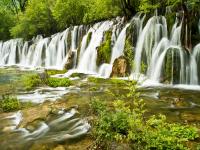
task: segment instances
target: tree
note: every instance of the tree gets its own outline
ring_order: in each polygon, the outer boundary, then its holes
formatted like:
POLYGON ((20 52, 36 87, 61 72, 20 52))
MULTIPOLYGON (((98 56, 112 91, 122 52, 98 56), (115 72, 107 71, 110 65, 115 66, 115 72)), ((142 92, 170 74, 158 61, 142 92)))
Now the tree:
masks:
POLYGON ((83 22, 86 23, 91 23, 99 21, 104 20, 115 17, 119 15, 121 15, 120 10, 118 3, 117 3, 112 0, 91 0, 89 4, 88 5, 86 13, 84 17, 84 18, 83 22))
POLYGON ((22 37, 26 39, 29 39, 38 34, 41 34, 45 36, 48 36, 53 33, 56 32, 56 24, 54 19, 52 15, 51 9, 53 4, 52 1, 48 0, 32 0, 28 2, 25 12, 19 14, 19 21, 18 21, 16 26, 11 29, 11 33, 13 37, 22 37))
POLYGON ((15 14, 18 14, 20 12, 24 12, 27 4, 28 2, 28 0, 1 0, 0 5, 1 6, 2 6, 7 9, 11 11, 15 14))
POLYGON ((141 2, 141 0, 113 0, 115 4, 116 3, 117 3, 119 7, 125 16, 129 17, 130 19, 130 17, 135 15, 139 10, 139 6, 141 2))
POLYGON ((83 0, 79 0, 77 3, 77 0, 57 0, 55 6, 53 10, 53 15, 56 21, 57 21, 58 27, 61 30, 65 29, 68 26, 73 25, 77 25, 82 24, 82 23, 86 8, 85 4, 83 3, 87 2, 83 0))
POLYGON ((12 14, 13 13, 4 7, 0 7, 0 33, 1 37, 0 35, 0 40, 8 40, 10 38, 10 34, 9 29, 15 25, 15 16, 12 14))

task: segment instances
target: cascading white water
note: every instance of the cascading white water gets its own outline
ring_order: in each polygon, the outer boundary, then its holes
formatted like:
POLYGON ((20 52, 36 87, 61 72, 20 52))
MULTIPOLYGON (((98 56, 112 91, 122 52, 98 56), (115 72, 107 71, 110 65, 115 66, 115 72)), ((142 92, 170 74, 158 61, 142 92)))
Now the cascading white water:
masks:
MULTIPOLYGON (((106 21, 97 23, 90 28, 84 25, 71 27, 62 32, 55 34, 48 38, 44 38, 40 35, 30 41, 23 42, 23 39, 15 39, 4 42, 0 42, 0 66, 8 66, 15 65, 34 68, 40 67, 60 69, 63 69, 66 63, 73 62, 73 64, 71 68, 77 72, 92 73, 97 73, 101 76, 105 77, 109 77, 111 73, 113 63, 116 59, 124 54, 124 50, 126 37, 126 34, 134 34, 133 44, 135 52, 132 74, 138 75, 145 74, 146 77, 158 83, 165 77, 166 66, 166 60, 170 61, 168 68, 170 75, 169 82, 173 84, 175 82, 181 84, 190 84, 197 85, 199 82, 199 75, 198 70, 200 63, 199 57, 200 53, 200 45, 196 46, 191 53, 187 52, 182 46, 181 41, 181 32, 182 24, 177 18, 169 35, 166 18, 163 16, 158 16, 156 15, 147 20, 147 24, 142 25, 147 16, 141 14, 136 16, 128 23, 124 25, 124 18, 117 18, 113 21, 106 21), (111 43, 112 51, 110 64, 103 64, 98 68, 96 64, 97 54, 97 50, 104 38, 105 34, 107 30, 112 30, 111 43), (130 27, 133 27, 135 33, 126 33, 132 30, 126 30, 130 27), (146 66, 146 70, 142 67, 140 66, 146 66), (177 63, 177 69, 175 65, 173 65, 177 63), (174 72, 176 76, 175 78, 174 72)), ((200 21, 199 19, 198 27, 200 33, 200 21)))
POLYGON ((27 42, 23 43, 22 39, 17 39, 8 41, 3 43, 0 50, 0 57, 2 58, 0 62, 0 65, 16 65, 35 68, 36 67, 44 67, 51 68, 62 69, 66 60, 66 56, 69 50, 67 48, 67 39, 69 31, 69 28, 64 31, 65 32, 55 34, 50 38, 44 38, 44 39, 40 36, 36 37, 32 42, 33 44, 29 45, 31 42, 27 42))
POLYGON ((35 48, 35 52, 33 57, 33 61, 31 65, 31 66, 35 67, 40 66, 42 66, 43 61, 42 56, 43 51, 45 51, 47 47, 48 39, 49 38, 45 38, 45 39, 39 41, 36 46, 35 48))
POLYGON ((72 38, 71 45, 71 51, 74 52, 73 67, 74 69, 76 65, 77 53, 77 36, 79 28, 78 26, 75 26, 71 33, 71 40, 72 38))
POLYGON ((136 46, 135 55, 135 72, 138 73, 140 72, 140 67, 142 54, 143 48, 144 47, 146 48, 147 47, 148 49, 152 47, 152 42, 153 42, 152 40, 154 36, 152 35, 154 31, 153 30, 151 27, 156 27, 153 25, 155 21, 155 17, 153 17, 150 19, 149 20, 143 30, 139 36, 139 38, 136 46), (145 45, 145 40, 146 40, 150 41, 148 45, 146 46, 145 45))
POLYGON ((102 23, 98 23, 93 26, 88 32, 92 32, 92 34, 90 42, 88 46, 82 55, 82 57, 81 57, 77 68, 79 71, 87 73, 87 72, 91 72, 95 73, 97 71, 96 60, 97 56, 97 52, 96 50, 98 46, 100 46, 105 31, 109 30, 112 27, 113 23, 112 21, 106 21, 102 23))
POLYGON ((126 29, 129 27, 130 23, 128 23, 124 28, 119 35, 115 44, 112 51, 111 60, 111 64, 113 64, 114 60, 120 56, 123 55, 124 46, 125 46, 126 33, 126 29))
MULTIPOLYGON (((180 56, 180 79, 179 83, 184 83, 186 82, 185 78, 185 63, 183 50, 181 47, 181 30, 182 24, 181 22, 179 26, 178 24, 178 19, 173 26, 170 38, 168 38, 168 33, 166 19, 162 16, 152 16, 147 22, 147 23, 143 29, 139 36, 139 40, 137 41, 135 55, 134 63, 135 67, 133 73, 134 74, 138 74, 137 77, 141 72, 141 66, 145 64, 143 64, 144 62, 147 67, 147 76, 154 82, 155 82, 159 83, 163 69, 162 69, 164 65, 167 52, 171 49, 173 49, 178 50, 178 56, 180 56), (142 57, 145 56, 145 59, 142 57)), ((174 54, 173 50, 172 55, 174 54)), ((172 80, 171 82, 173 82, 173 79, 172 80)), ((173 78, 173 74, 172 77, 173 78)))
MULTIPOLYGON (((181 26, 183 25, 177 26, 177 21, 172 28, 172 33, 171 38, 172 39, 168 40, 165 34, 158 44, 154 46, 155 48, 152 52, 152 57, 150 65, 148 69, 149 77, 152 80, 156 82, 160 82, 160 78, 162 70, 163 62, 164 64, 164 59, 168 50, 171 48, 173 48, 178 49, 181 57, 181 65, 183 64, 184 60, 183 61, 184 57, 182 51, 180 47, 181 39, 180 41, 181 26)), ((181 66, 181 71, 183 71, 184 66, 181 66)), ((181 72, 180 75, 182 75, 181 72)))
POLYGON ((200 44, 199 44, 194 48, 193 52, 190 57, 191 57, 190 62, 190 84, 194 85, 198 85, 199 80, 198 75, 198 70, 197 66, 199 65, 198 63, 200 59, 199 60, 200 52, 200 44))
POLYGON ((143 23, 143 21, 145 17, 146 16, 144 16, 141 21, 140 19, 140 14, 139 16, 135 16, 130 22, 130 23, 126 24, 126 25, 122 30, 118 36, 118 38, 116 39, 113 37, 115 37, 116 33, 116 27, 120 24, 115 25, 112 32, 112 37, 111 35, 112 39, 111 39, 113 42, 113 38, 115 41, 115 43, 112 49, 111 59, 110 64, 103 64, 100 66, 99 73, 102 76, 108 78, 110 76, 112 69, 113 64, 116 58, 117 58, 123 55, 124 47, 125 47, 126 33, 127 29, 131 24, 131 23, 135 23, 132 25, 136 26, 137 31, 136 31, 138 35, 141 30, 141 27, 143 23))
POLYGON ((21 55, 19 54, 21 47, 22 49, 23 44, 22 39, 17 39, 13 40, 10 40, 6 42, 3 43, 0 50, 0 55, 1 59, 0 61, 0 65, 13 65, 17 64, 17 55, 21 55))

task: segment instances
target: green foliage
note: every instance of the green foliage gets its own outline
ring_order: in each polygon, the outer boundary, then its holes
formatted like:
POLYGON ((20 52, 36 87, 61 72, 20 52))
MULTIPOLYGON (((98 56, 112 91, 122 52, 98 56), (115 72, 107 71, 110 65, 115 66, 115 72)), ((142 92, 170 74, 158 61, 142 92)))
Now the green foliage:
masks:
POLYGON ((143 138, 144 138, 146 143, 147 143, 145 147, 147 149, 151 148, 164 149, 187 149, 187 147, 185 143, 190 140, 193 140, 199 137, 198 133, 198 129, 194 127, 188 126, 184 126, 180 124, 174 123, 171 124, 166 122, 166 118, 164 115, 160 115, 158 116, 152 116, 146 123, 147 128, 144 130, 146 130, 143 138))
POLYGON ((17 98, 8 96, 2 96, 2 100, 0 101, 0 105, 1 109, 5 112, 15 111, 21 109, 21 104, 17 98))
POLYGON ((89 32, 87 37, 86 46, 87 48, 90 43, 92 36, 92 32, 89 32))
POLYGON ((124 55, 125 57, 128 61, 129 65, 131 68, 132 70, 134 66, 133 67, 134 53, 133 47, 130 41, 130 39, 126 39, 125 44, 124 55))
POLYGON ((71 85, 71 81, 67 78, 50 78, 52 77, 48 78, 47 85, 51 87, 67 87, 71 85))
POLYGON ((77 0, 57 0, 56 3, 55 8, 53 10, 53 15, 56 20, 58 23, 59 29, 63 29, 70 25, 76 25, 81 24, 86 10, 87 2, 86 0, 79 0, 77 3, 77 0))
POLYGON ((101 83, 104 82, 102 83, 115 84, 126 84, 127 81, 119 79, 112 78, 108 79, 100 78, 92 77, 88 77, 88 81, 91 82, 97 83, 101 83))
POLYGON ((149 118, 145 118, 145 105, 143 101, 139 98, 140 94, 137 91, 136 82, 132 81, 134 82, 129 82, 127 87, 129 91, 127 95, 123 95, 127 98, 125 99, 131 99, 126 101, 120 100, 120 97, 116 97, 117 100, 113 102, 111 106, 106 105, 106 109, 103 103, 99 100, 94 100, 91 105, 94 110, 98 113, 97 119, 94 121, 94 125, 93 134, 96 139, 104 143, 103 145, 107 145, 108 150, 111 142, 126 143, 128 142, 135 149, 179 149, 181 150, 188 149, 186 142, 193 140, 199 137, 198 130, 197 128, 186 125, 182 125, 177 123, 168 123, 164 115, 154 115, 149 118))
POLYGON ((110 63, 112 49, 111 45, 111 41, 112 31, 107 31, 105 34, 105 38, 103 43, 97 48, 97 65, 99 66, 104 63, 110 63))
POLYGON ((47 70, 48 77, 49 76, 59 74, 63 74, 67 72, 67 70, 47 70))
POLYGON ((96 99, 93 99, 90 103, 90 107, 93 113, 93 114, 97 114, 97 115, 106 110, 106 104, 98 99, 94 98, 96 99))
POLYGON ((14 15, 13 16, 12 12, 2 8, 0 8, 0 33, 1 37, 0 35, 0 40, 8 40, 10 37, 10 33, 9 29, 15 25, 15 19, 16 19, 14 15))
POLYGON ((42 84, 42 81, 39 75, 37 74, 30 74, 22 76, 22 81, 25 86, 26 91, 27 90, 30 90, 34 88, 35 87, 40 86, 38 85, 42 84))
MULTIPOLYGON (((87 24, 112 18, 118 16, 127 16, 129 19, 138 12, 141 11, 149 13, 153 13, 157 8, 161 7, 160 9, 164 10, 166 6, 170 6, 174 14, 181 9, 182 1, 180 0, 165 0, 161 1, 157 0, 79 0, 78 2, 75 0, 17 0, 0 0, 0 32, 2 40, 6 40, 10 38, 10 34, 13 38, 20 37, 27 39, 29 39, 36 35, 41 34, 45 36, 49 36, 54 33, 62 30, 72 25, 87 24)), ((198 18, 200 10, 199 0, 188 0, 183 2, 186 6, 189 12, 194 12, 191 14, 197 14, 197 19, 198 18)), ((104 45, 108 47, 108 43, 104 45)))
POLYGON ((152 12, 158 8, 159 8, 160 4, 160 1, 150 0, 141 0, 140 5, 139 7, 140 11, 144 11, 145 13, 152 12))
POLYGON ((11 29, 11 35, 14 37, 22 37, 26 39, 30 39, 31 38, 35 35, 42 34, 46 36, 50 35, 54 30, 53 28, 55 28, 55 22, 51 12, 51 5, 54 4, 50 1, 52 0, 30 0, 28 4, 25 12, 20 14, 19 15, 19 21, 18 21, 16 26, 11 29))
POLYGON ((85 23, 92 23, 97 21, 104 20, 106 19, 115 17, 119 15, 120 14, 120 10, 118 6, 114 3, 113 4, 113 0, 92 0, 88 2, 91 2, 87 4, 87 10, 84 16, 83 21, 85 23))

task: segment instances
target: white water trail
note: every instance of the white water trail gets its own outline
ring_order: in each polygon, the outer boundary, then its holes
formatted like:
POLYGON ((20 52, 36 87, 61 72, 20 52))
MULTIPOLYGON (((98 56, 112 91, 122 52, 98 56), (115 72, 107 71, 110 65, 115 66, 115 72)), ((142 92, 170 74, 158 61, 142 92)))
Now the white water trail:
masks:
POLYGON ((140 69, 142 53, 143 49, 146 48, 151 49, 153 40, 152 37, 155 37, 152 35, 154 32, 154 28, 152 28, 156 25, 154 25, 156 20, 156 17, 155 16, 148 20, 148 21, 146 25, 139 36, 139 38, 136 45, 135 56, 134 63, 135 61, 135 73, 140 73, 140 69), (151 41, 149 43, 145 42, 147 41, 151 41))
POLYGON ((44 39, 39 41, 36 46, 35 51, 33 58, 33 62, 32 62, 31 66, 35 67, 39 67, 37 66, 41 67, 43 63, 42 55, 43 51, 45 54, 46 47, 47 49, 48 38, 46 38, 44 39))
POLYGON ((199 65, 198 63, 200 59, 199 60, 200 52, 200 44, 198 44, 198 45, 194 47, 193 52, 190 57, 191 57, 190 62, 190 84, 193 85, 198 85, 199 80, 198 77, 198 65, 199 65))
POLYGON ((123 52, 125 44, 126 34, 126 30, 130 25, 130 23, 128 23, 123 29, 119 35, 115 44, 112 51, 111 60, 110 64, 114 64, 113 63, 115 60, 117 58, 122 55, 123 55, 123 52))
POLYGON ((79 62, 78 67, 77 69, 81 72, 86 72, 84 73, 90 72, 94 72, 94 74, 97 70, 96 62, 97 54, 97 47, 101 44, 104 33, 106 31, 110 29, 113 23, 112 21, 106 21, 102 23, 98 23, 93 26, 90 30, 92 32, 92 36, 90 42, 88 46, 82 55, 79 62))

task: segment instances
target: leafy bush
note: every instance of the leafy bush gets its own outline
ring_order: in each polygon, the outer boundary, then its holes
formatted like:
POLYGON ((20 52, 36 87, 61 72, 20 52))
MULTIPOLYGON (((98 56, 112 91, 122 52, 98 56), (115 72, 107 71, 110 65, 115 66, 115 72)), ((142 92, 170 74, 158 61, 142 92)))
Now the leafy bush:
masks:
POLYGON ((71 85, 71 81, 67 78, 48 78, 47 85, 51 87, 66 87, 71 85))
POLYGON ((25 12, 19 14, 19 19, 16 25, 16 26, 11 29, 11 35, 14 37, 22 37, 26 39, 30 39, 34 36, 39 34, 41 35, 42 34, 46 36, 50 36, 53 32, 55 32, 56 23, 52 15, 51 8, 52 10, 52 5, 55 3, 50 0, 30 0, 32 1, 28 1, 28 3, 25 12))
POLYGON ((10 31, 9 33, 10 28, 14 26, 15 25, 15 21, 13 20, 15 20, 15 16, 11 14, 13 13, 12 12, 8 10, 4 9, 0 6, 0 36, 1 34, 0 40, 8 40, 10 37, 10 31))
POLYGON ((25 87, 26 90, 30 90, 37 86, 39 86, 42 82, 42 81, 38 74, 28 74, 30 75, 26 75, 22 77, 22 82, 24 83, 25 87))
MULTIPOLYGON (((117 6, 117 4, 112 1, 114 0, 90 0, 88 4, 87 5, 87 9, 83 19, 84 24, 85 23, 92 23, 97 21, 104 20, 106 19, 115 17, 121 14, 121 12, 119 6, 117 6)), ((86 3, 86 0, 85 1, 86 3)))
POLYGON ((57 74, 63 74, 67 72, 67 70, 47 70, 47 73, 49 76, 57 74))
MULTIPOLYGON (((128 142, 135 149, 186 149, 188 148, 186 144, 187 141, 197 139, 195 138, 199 137, 197 128, 186 125, 182 125, 177 123, 168 123, 164 115, 151 116, 149 119, 145 118, 145 111, 146 113, 145 106, 143 100, 139 99, 139 94, 137 91, 136 82, 129 82, 128 85, 129 92, 127 95, 123 95, 127 98, 133 98, 127 101, 119 100, 114 101, 111 106, 106 105, 106 108, 102 108, 103 104, 99 103, 102 101, 98 101, 94 100, 91 104, 91 108, 98 113, 97 118, 94 122, 93 134, 97 140, 103 142, 103 146, 107 145, 109 150, 109 143, 114 142, 120 142, 118 143, 128 142)), ((121 99, 118 96, 117 99, 121 99)))
POLYGON ((15 111, 21 109, 21 104, 17 98, 8 96, 3 96, 2 100, 0 101, 0 105, 3 111, 6 112, 15 111))
POLYGON ((56 4, 53 10, 53 15, 56 20, 58 23, 59 29, 63 29, 70 25, 76 25, 81 24, 84 16, 87 4, 87 1, 83 0, 79 0, 78 2, 75 0, 57 0, 56 3, 56 4))
POLYGON ((111 45, 111 41, 112 31, 107 31, 105 34, 105 39, 103 43, 97 48, 97 65, 99 66, 104 63, 110 63, 111 53, 112 52, 111 45))
POLYGON ((88 77, 88 81, 91 82, 98 83, 102 83, 102 82, 106 83, 110 84, 108 83, 113 84, 126 84, 127 82, 127 81, 119 79, 112 78, 110 79, 99 78, 93 77, 88 77))
POLYGON ((97 115, 104 111, 106 108, 106 107, 105 103, 104 103, 98 99, 93 99, 90 103, 90 107, 94 114, 98 114, 97 115))

